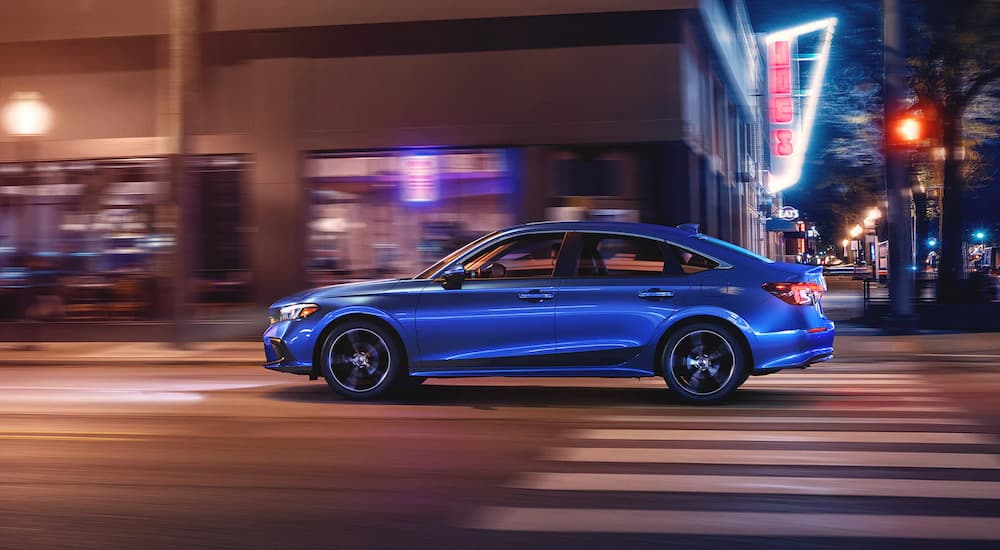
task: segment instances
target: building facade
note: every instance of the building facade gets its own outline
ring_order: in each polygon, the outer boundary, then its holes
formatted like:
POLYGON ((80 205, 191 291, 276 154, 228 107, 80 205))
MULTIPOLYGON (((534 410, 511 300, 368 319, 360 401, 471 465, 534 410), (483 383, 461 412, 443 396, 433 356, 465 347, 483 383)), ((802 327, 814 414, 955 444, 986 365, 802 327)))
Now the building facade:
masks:
MULTIPOLYGON (((268 2, 252 0, 104 0, 82 3, 42 0, 10 3, 0 24, 0 101, 25 90, 39 94, 52 113, 52 125, 44 136, 22 137, 0 132, 0 261, 11 270, 35 256, 64 259, 57 270, 99 284, 108 273, 128 274, 137 302, 153 300, 172 272, 173 226, 181 220, 195 236, 185 253, 192 277, 192 300, 205 303, 264 302, 308 285, 365 277, 410 274, 462 241, 504 225, 544 219, 604 218, 666 224, 699 223, 705 233, 766 253, 764 222, 770 204, 763 183, 760 89, 764 80, 759 46, 740 0, 480 0, 475 2, 362 0, 268 2), (169 160, 180 151, 188 158, 183 186, 171 174, 169 160), (195 67, 189 74, 176 71, 178 49, 195 67), (170 26, 178 15, 189 24, 170 26), (188 28, 191 40, 176 40, 188 28)), ((123 293, 116 282, 100 293, 66 300, 68 306, 112 299, 123 293)))

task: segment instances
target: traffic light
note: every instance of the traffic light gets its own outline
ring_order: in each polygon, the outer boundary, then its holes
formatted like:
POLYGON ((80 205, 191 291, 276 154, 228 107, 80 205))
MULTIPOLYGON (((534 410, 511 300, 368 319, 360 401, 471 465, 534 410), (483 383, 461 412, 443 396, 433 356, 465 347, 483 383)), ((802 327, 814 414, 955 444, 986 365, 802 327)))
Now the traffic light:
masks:
POLYGON ((912 145, 924 138, 923 123, 922 119, 911 115, 900 117, 895 123, 894 132, 895 141, 900 144, 912 145))

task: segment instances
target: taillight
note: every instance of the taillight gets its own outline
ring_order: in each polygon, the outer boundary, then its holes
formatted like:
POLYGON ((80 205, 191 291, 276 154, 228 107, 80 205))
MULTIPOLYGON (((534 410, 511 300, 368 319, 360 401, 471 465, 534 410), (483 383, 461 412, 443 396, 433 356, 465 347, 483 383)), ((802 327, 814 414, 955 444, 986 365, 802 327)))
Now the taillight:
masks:
POLYGON ((788 304, 795 305, 810 305, 818 301, 825 290, 820 284, 809 282, 797 282, 793 283, 765 283, 762 288, 788 304))

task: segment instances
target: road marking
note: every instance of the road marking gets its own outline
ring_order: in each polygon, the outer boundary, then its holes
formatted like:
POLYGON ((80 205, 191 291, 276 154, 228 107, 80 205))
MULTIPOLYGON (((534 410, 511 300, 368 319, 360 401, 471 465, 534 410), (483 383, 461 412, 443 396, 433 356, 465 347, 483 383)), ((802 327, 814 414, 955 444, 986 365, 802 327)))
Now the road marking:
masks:
POLYGON ((507 485, 513 488, 554 491, 617 491, 804 495, 908 497, 919 498, 1000 499, 1000 482, 909 479, 750 476, 578 473, 532 473, 525 474, 507 485))
POLYGON ((847 385, 870 386, 901 386, 905 384, 914 384, 919 386, 931 388, 931 384, 919 379, 861 379, 853 380, 848 377, 814 380, 806 376, 795 377, 773 378, 769 377, 760 379, 749 379, 743 387, 752 387, 759 384, 768 384, 786 386, 812 385, 819 386, 843 386, 847 385))
POLYGON ((803 431, 787 430, 783 431, 679 429, 582 429, 570 431, 568 437, 576 439, 605 440, 674 441, 732 441, 755 442, 868 443, 971 444, 982 445, 991 444, 992 440, 988 435, 975 433, 882 431, 803 431))
POLYGON ((543 451, 542 460, 569 462, 644 463, 677 463, 743 465, 846 466, 873 467, 1000 469, 1000 457, 991 454, 912 452, 857 451, 771 450, 741 449, 737 450, 636 448, 598 448, 556 447, 543 451))
POLYGON ((0 440, 34 440, 57 441, 143 441, 148 438, 137 437, 110 435, 70 435, 48 434, 0 434, 0 440))
MULTIPOLYGON (((958 414, 965 413, 960 408, 934 405, 918 406, 904 406, 874 404, 861 407, 852 404, 848 406, 841 405, 842 399, 835 401, 817 401, 815 405, 807 406, 770 406, 763 404, 757 407, 736 407, 724 406, 716 407, 720 412, 741 413, 751 415, 758 415, 764 413, 803 412, 862 412, 866 413, 879 412, 958 414)), ((647 405, 623 405, 616 408, 627 410, 667 413, 671 411, 690 412, 691 406, 675 406, 667 405, 658 409, 652 408, 647 405)), ((893 398, 892 402, 901 401, 911 402, 911 399, 903 399, 893 398)))
POLYGON ((830 424, 904 424, 927 425, 976 425, 980 423, 973 419, 932 417, 928 418, 904 417, 824 417, 812 416, 808 417, 794 416, 785 417, 775 416, 737 416, 733 415, 719 416, 706 414, 697 416, 683 415, 663 415, 659 416, 645 415, 609 415, 593 417, 593 421, 602 422, 643 423, 733 423, 764 424, 768 423, 807 424, 825 423, 830 424))
POLYGON ((913 354, 914 356, 921 357, 936 357, 959 358, 990 359, 1000 359, 1000 355, 992 354, 954 354, 932 353, 923 353, 919 354, 913 354))
MULTIPOLYGON (((796 387, 789 385, 765 384, 757 384, 740 388, 741 392, 771 391, 791 393, 807 393, 815 395, 828 395, 838 397, 880 395, 896 397, 898 395, 925 395, 933 397, 940 392, 929 388, 883 387, 839 386, 796 387)), ((945 398, 935 397, 935 401, 945 401, 945 398)))
POLYGON ((473 528, 502 531, 636 533, 665 534, 698 534, 740 536, 865 537, 922 539, 1000 540, 1000 521, 995 517, 969 517, 857 514, 830 514, 649 510, 648 510, 488 507, 468 525, 473 528))

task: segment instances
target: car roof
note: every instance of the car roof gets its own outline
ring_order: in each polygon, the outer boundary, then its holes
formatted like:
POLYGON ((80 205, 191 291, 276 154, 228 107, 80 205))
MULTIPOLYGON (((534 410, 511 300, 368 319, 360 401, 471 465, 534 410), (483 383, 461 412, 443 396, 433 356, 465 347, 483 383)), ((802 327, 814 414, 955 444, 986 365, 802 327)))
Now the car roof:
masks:
POLYGON ((545 221, 527 223, 509 227, 500 231, 502 232, 547 231, 591 231, 629 233, 676 240, 688 238, 695 234, 692 230, 652 224, 625 222, 597 221, 545 221))

